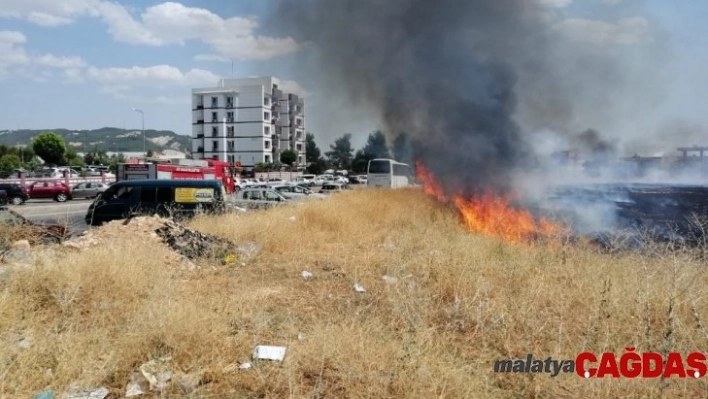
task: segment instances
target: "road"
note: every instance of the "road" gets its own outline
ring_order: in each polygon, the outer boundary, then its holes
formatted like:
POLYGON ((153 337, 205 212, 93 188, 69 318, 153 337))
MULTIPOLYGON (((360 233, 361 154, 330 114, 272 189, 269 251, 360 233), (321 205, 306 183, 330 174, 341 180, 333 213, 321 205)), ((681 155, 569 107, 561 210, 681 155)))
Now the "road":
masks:
MULTIPOLYGON (((83 221, 88 208, 92 201, 83 199, 71 200, 64 203, 59 203, 50 199, 33 199, 20 206, 9 205, 8 207, 21 214, 21 215, 34 222, 46 224, 60 224, 68 227, 73 235, 77 235, 91 228, 83 221)), ((352 184, 351 188, 362 188, 362 186, 352 184)), ((313 191, 318 192, 320 187, 313 187, 313 191)))
POLYGON ((90 227, 84 222, 84 217, 92 200, 71 200, 64 203, 59 203, 52 200, 44 200, 32 199, 24 204, 17 206, 8 206, 12 209, 33 222, 52 224, 59 224, 68 226, 73 235, 81 233, 90 227))

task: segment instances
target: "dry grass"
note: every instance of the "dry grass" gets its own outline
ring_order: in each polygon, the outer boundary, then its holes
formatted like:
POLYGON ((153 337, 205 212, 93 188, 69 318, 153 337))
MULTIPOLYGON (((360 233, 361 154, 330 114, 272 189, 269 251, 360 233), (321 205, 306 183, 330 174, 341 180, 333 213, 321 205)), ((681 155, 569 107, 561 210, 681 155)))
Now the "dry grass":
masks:
POLYGON ((5 398, 27 397, 46 388, 60 392, 75 382, 86 387, 107 386, 115 397, 122 397, 131 372, 147 360, 170 354, 175 372, 201 376, 202 386, 187 394, 176 383, 154 397, 231 398, 392 398, 679 397, 697 396, 708 389, 705 379, 637 380, 584 380, 574 375, 493 374, 493 360, 532 354, 538 358, 572 359, 582 351, 622 353, 625 347, 637 347, 638 352, 650 351, 687 353, 705 348, 708 338, 707 273, 704 262, 689 252, 655 251, 651 257, 636 254, 604 255, 584 246, 516 246, 465 232, 454 212, 414 191, 356 191, 300 206, 215 218, 204 217, 191 222, 192 227, 240 242, 254 241, 263 247, 255 258, 226 267, 217 262, 198 271, 183 271, 165 261, 168 249, 147 246, 137 233, 98 248, 40 258, 35 268, 12 271, 0 289, 0 395, 5 398), (284 363, 260 362, 248 371, 233 367, 248 360, 255 344, 285 345, 288 349, 284 363), (31 347, 22 350, 17 343, 23 337, 31 337, 31 347), (394 285, 382 281, 383 274, 399 278, 394 285), (353 291, 355 280, 367 289, 366 294, 353 291), (315 276, 307 281, 299 275, 305 269, 315 276))

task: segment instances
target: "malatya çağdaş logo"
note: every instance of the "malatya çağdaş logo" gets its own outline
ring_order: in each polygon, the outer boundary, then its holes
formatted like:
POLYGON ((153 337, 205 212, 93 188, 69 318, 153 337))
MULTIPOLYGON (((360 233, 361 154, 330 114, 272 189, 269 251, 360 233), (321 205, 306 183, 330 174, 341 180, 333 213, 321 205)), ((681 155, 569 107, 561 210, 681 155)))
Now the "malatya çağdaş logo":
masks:
POLYGON ((574 373, 583 378, 659 378, 684 378, 688 377, 703 378, 708 370, 706 363, 706 355, 700 352, 694 352, 684 355, 675 352, 669 353, 665 356, 659 353, 653 352, 637 353, 634 348, 626 348, 624 353, 618 355, 610 352, 599 355, 589 352, 580 353, 575 359, 556 360, 551 357, 544 359, 536 359, 529 353, 526 358, 498 360, 494 361, 494 373, 544 373, 554 377, 562 373, 567 374, 574 373))

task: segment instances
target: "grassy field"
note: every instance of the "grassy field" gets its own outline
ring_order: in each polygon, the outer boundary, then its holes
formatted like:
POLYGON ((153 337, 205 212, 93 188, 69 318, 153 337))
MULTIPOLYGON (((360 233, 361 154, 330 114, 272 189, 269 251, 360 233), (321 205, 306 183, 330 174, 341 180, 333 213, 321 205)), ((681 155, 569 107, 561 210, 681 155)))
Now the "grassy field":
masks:
POLYGON ((123 397, 131 374, 149 360, 170 355, 173 384, 144 398, 400 398, 691 397, 706 394, 706 379, 581 379, 576 375, 494 374, 494 360, 525 357, 573 359, 583 351, 624 353, 624 347, 636 347, 638 352, 691 352, 707 348, 708 335, 707 270, 700 251, 669 252, 658 248, 643 254, 606 255, 583 243, 516 245, 466 232, 456 211, 413 190, 383 191, 357 190, 303 205, 217 218, 203 217, 189 223, 193 228, 243 243, 257 243, 261 250, 252 257, 225 264, 219 259, 198 261, 198 271, 177 267, 167 248, 150 242, 142 231, 128 231, 87 250, 39 250, 35 266, 6 270, 0 282, 0 398, 30 397, 40 391, 64 392, 72 385, 110 388, 111 397, 123 397), (286 345, 284 362, 253 361, 253 369, 241 370, 237 365, 250 360, 254 345, 286 345), (355 281, 367 290, 363 294, 354 290, 355 281), (305 269, 314 275, 310 280, 300 276, 305 269), (382 280, 383 275, 397 278, 393 283, 382 280))

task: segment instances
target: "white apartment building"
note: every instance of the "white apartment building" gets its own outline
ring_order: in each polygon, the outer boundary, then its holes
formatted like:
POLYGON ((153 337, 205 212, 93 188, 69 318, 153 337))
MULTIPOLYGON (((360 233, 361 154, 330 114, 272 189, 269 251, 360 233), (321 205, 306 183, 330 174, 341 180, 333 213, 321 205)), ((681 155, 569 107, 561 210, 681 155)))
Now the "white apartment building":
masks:
POLYGON ((192 142, 192 158, 197 159, 217 159, 233 163, 240 162, 241 166, 249 169, 261 162, 279 162, 281 151, 292 149, 297 151, 297 164, 305 167, 305 124, 304 99, 296 94, 284 93, 279 87, 281 82, 275 77, 257 77, 259 78, 221 79, 216 87, 192 89, 192 117, 193 121, 192 142))

